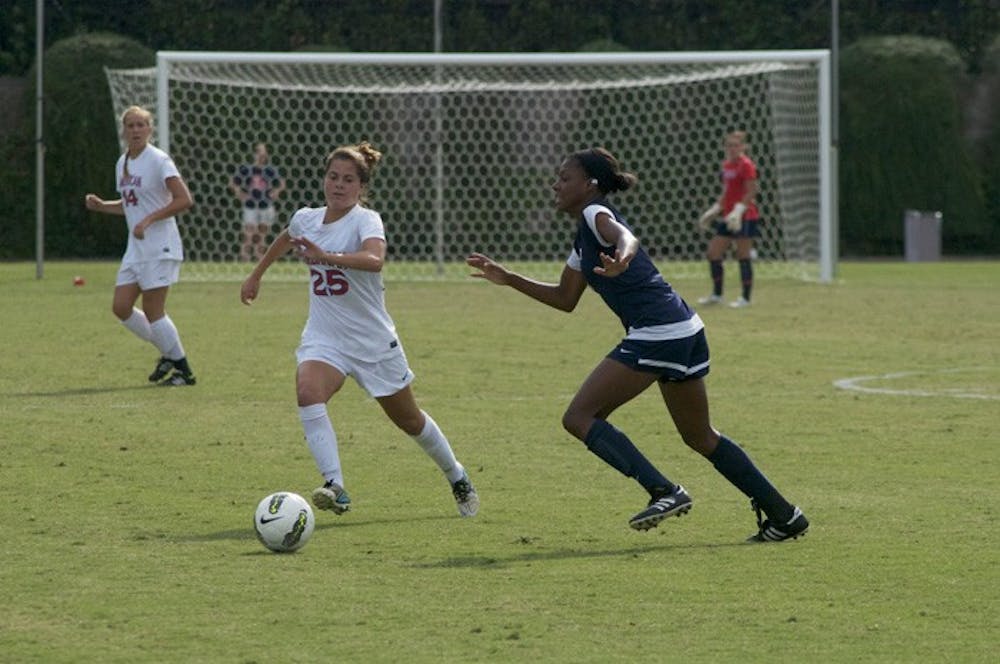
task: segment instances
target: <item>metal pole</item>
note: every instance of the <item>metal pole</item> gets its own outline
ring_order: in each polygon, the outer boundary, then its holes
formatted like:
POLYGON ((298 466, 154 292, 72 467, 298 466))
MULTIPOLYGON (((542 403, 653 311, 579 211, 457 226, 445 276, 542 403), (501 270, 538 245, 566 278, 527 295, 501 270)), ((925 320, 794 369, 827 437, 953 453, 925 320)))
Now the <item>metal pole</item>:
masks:
MULTIPOLYGON (((442 101, 440 92, 436 92, 434 108, 435 138, 435 198, 434 202, 435 246, 435 258, 438 274, 442 274, 444 270, 444 190, 443 147, 443 136, 442 101)), ((435 54, 440 54, 442 47, 442 39, 441 20, 442 0, 434 0, 434 35, 433 46, 435 54)), ((439 88, 441 81, 441 64, 435 64, 434 71, 435 87, 439 88)))
POLYGON ((835 276, 839 259, 839 0, 831 0, 831 102, 831 148, 830 167, 831 189, 831 227, 830 236, 833 271, 831 278, 835 276))
POLYGON ((36 279, 42 279, 44 271, 44 180, 45 150, 43 128, 43 79, 44 23, 44 0, 36 0, 36 279))
POLYGON ((439 54, 442 50, 442 28, 441 24, 442 4, 442 0, 434 0, 434 52, 439 54))
POLYGON ((169 154, 170 150, 169 83, 171 65, 170 60, 161 52, 157 52, 157 77, 156 114, 155 118, 158 136, 158 147, 169 154))
POLYGON ((832 0, 831 5, 831 73, 832 133, 832 143, 836 146, 839 142, 839 0, 832 0))

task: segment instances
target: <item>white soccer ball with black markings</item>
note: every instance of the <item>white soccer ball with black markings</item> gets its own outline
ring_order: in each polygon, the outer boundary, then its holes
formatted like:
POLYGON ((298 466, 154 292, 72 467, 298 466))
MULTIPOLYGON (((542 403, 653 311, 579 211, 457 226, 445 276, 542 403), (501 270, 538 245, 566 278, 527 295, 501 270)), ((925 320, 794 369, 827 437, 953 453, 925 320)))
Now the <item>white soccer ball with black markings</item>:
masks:
POLYGON ((257 537, 264 546, 274 552, 290 552, 298 550, 307 543, 313 532, 315 525, 313 511, 305 499, 299 495, 291 492, 277 492, 263 498, 257 506, 254 518, 254 526, 257 537))

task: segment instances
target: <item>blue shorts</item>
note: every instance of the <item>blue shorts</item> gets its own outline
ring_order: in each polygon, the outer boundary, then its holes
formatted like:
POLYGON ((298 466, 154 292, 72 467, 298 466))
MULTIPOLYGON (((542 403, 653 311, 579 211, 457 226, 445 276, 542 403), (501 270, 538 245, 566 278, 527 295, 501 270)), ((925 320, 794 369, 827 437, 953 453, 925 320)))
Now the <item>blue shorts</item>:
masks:
POLYGON ((762 221, 759 219, 743 220, 741 230, 737 232, 730 231, 724 221, 715 222, 714 226, 715 234, 719 236, 730 238, 750 238, 761 237, 761 233, 759 225, 762 221))
POLYGON ((685 338, 660 341, 642 341, 625 339, 606 356, 611 359, 619 362, 635 370, 657 374, 659 382, 679 382, 704 376, 709 373, 709 349, 703 328, 693 335, 685 338))

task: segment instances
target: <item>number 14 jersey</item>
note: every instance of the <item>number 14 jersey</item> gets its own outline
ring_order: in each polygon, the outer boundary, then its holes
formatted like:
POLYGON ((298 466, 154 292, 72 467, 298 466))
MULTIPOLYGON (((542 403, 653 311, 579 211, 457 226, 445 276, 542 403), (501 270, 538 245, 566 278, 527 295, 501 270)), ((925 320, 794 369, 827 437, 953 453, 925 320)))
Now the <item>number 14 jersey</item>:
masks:
POLYGON ((149 215, 169 205, 173 197, 165 182, 170 178, 180 176, 174 162, 166 153, 152 145, 148 145, 137 157, 128 160, 128 175, 125 174, 125 154, 121 155, 116 164, 116 188, 120 194, 128 231, 128 241, 123 260, 124 264, 166 259, 183 261, 183 248, 175 216, 154 222, 146 230, 142 241, 131 235, 135 226, 149 215))
MULTIPOLYGON (((310 273, 310 303, 309 316, 302 334, 302 343, 327 345, 358 359, 373 361, 393 353, 398 345, 394 323, 385 307, 382 273, 348 268, 331 264, 308 265, 310 273)), ((293 215, 287 230, 292 238, 304 237, 329 253, 351 253, 360 251, 364 240, 371 238, 385 239, 384 226, 379 213, 357 204, 346 215, 331 223, 323 223, 327 208, 302 208, 293 215)))

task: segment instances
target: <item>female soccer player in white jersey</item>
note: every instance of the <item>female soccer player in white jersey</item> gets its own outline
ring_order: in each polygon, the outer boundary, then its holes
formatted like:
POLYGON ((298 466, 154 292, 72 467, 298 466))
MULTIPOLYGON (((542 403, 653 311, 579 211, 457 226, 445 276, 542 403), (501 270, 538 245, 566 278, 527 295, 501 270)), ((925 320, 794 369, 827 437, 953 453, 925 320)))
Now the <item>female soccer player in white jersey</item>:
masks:
POLYGON ((724 477, 749 497, 757 511, 758 529, 750 541, 780 541, 805 534, 809 524, 800 509, 788 503, 763 475, 740 447, 711 426, 704 377, 709 372, 709 352, 702 322, 660 274, 621 215, 605 197, 610 193, 630 189, 637 180, 635 175, 621 171, 617 158, 601 147, 573 153, 561 164, 554 186, 556 209, 570 215, 577 229, 573 247, 558 284, 537 282, 511 271, 481 253, 469 255, 467 264, 479 271, 472 275, 516 290, 544 304, 566 312, 574 310, 588 284, 596 291, 624 326, 625 338, 599 363, 579 389, 562 418, 563 427, 606 463, 637 482, 651 495, 646 508, 630 518, 631 527, 642 531, 657 526, 664 518, 689 512, 693 501, 685 489, 667 479, 608 418, 618 408, 656 383, 677 429, 686 444, 709 460, 724 477))
POLYGON ((183 251, 175 216, 193 205, 189 190, 169 155, 149 143, 153 128, 151 112, 133 105, 122 112, 121 123, 127 149, 119 158, 115 170, 116 187, 121 197, 107 202, 94 194, 86 194, 85 206, 92 211, 125 216, 129 233, 127 247, 117 276, 112 311, 133 334, 157 347, 161 356, 148 380, 168 386, 194 385, 195 381, 176 327, 164 309, 170 285, 178 281, 183 251), (141 294, 142 311, 133 306, 141 294))
POLYGON ((386 256, 385 233, 380 215, 364 205, 367 188, 382 154, 365 141, 357 145, 337 147, 325 160, 324 192, 326 207, 298 209, 241 287, 241 301, 248 305, 258 296, 261 278, 271 264, 294 247, 310 268, 310 312, 296 353, 298 362, 296 385, 300 418, 311 453, 325 481, 311 496, 316 507, 341 514, 350 508, 350 499, 345 489, 336 436, 325 405, 351 375, 379 404, 393 423, 413 438, 446 475, 461 516, 475 516, 480 500, 463 466, 457 461, 449 442, 433 419, 417 405, 410 384, 414 377, 385 305, 381 272, 386 256))

